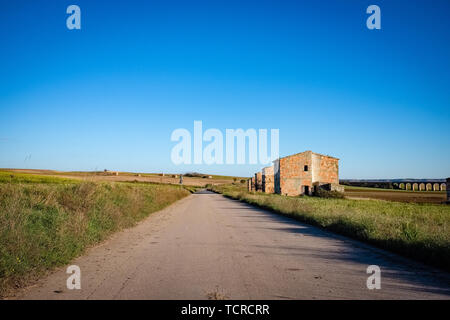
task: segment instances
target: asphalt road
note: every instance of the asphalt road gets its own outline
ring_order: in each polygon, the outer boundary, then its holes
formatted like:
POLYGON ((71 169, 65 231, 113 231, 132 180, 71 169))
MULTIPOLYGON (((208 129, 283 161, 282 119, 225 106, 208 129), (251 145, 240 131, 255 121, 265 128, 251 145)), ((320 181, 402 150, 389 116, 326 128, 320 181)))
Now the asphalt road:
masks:
POLYGON ((18 298, 27 299, 433 299, 450 299, 450 275, 433 269, 359 242, 321 230, 216 194, 202 192, 190 196, 159 212, 153 214, 136 227, 116 234, 106 242, 89 250, 85 255, 72 262, 81 268, 81 290, 69 290, 66 286, 67 275, 65 267, 57 270, 20 294, 18 298), (368 290, 366 284, 368 276, 366 270, 369 265, 378 265, 381 269, 381 289, 368 290))

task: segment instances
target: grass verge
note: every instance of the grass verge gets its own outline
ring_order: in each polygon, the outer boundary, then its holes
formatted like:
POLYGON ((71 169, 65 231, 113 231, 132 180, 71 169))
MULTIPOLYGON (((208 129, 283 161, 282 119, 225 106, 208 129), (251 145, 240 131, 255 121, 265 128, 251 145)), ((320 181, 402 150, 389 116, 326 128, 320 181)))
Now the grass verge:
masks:
POLYGON ((30 280, 42 275, 45 271, 70 262, 74 257, 78 256, 88 247, 98 243, 116 231, 133 226, 151 213, 159 210, 188 195, 193 191, 180 186, 143 183, 112 183, 76 182, 50 177, 30 177, 18 175, 8 182, 0 182, 0 297, 7 295, 11 289, 23 286, 30 280))
POLYGON ((318 226, 355 239, 364 241, 374 245, 400 254, 413 259, 450 271, 450 206, 443 205, 405 203, 375 200, 325 199, 314 197, 290 197, 271 194, 248 192, 242 187, 228 185, 210 186, 210 190, 221 193, 226 196, 282 214, 312 225, 318 226))

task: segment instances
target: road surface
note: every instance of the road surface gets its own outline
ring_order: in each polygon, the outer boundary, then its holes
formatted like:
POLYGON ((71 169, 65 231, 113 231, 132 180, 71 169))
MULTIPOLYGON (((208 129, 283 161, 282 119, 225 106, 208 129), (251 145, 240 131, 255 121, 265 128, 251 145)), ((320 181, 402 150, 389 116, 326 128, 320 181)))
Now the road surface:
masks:
POLYGON ((72 262, 81 268, 81 290, 69 290, 66 286, 66 267, 57 270, 20 294, 18 298, 27 299, 415 299, 450 299, 450 277, 448 273, 444 273, 359 242, 229 199, 217 194, 204 191, 192 195, 159 212, 153 214, 137 226, 119 233, 72 262), (381 269, 381 290, 368 290, 366 283, 368 275, 365 271, 369 265, 378 265, 381 269))

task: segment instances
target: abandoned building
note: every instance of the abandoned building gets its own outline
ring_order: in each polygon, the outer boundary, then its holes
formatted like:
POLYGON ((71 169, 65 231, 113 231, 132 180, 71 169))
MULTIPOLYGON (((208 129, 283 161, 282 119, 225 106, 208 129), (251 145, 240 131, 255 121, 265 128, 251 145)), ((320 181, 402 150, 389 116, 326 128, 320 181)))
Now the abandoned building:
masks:
POLYGON ((274 166, 269 166, 271 167, 266 167, 262 169, 262 192, 269 193, 274 193, 275 189, 274 186, 274 166))
POLYGON ((310 195, 319 187, 329 190, 333 190, 342 191, 339 185, 338 164, 339 159, 309 151, 300 153, 278 159, 274 162, 275 172, 274 178, 275 182, 275 192, 279 194, 291 196, 302 195, 310 195))
POLYGON ((303 152, 281 158, 275 160, 273 166, 263 168, 261 172, 257 172, 248 182, 248 191, 261 191, 267 193, 274 193, 291 196, 304 195, 311 195, 320 188, 330 191, 335 191, 344 192, 343 186, 339 185, 339 171, 338 158, 320 154, 309 151, 303 152))
POLYGON ((310 195, 320 187, 328 190, 343 191, 343 187, 339 185, 338 163, 339 159, 337 158, 312 152, 313 151, 306 151, 301 153, 296 154, 277 159, 274 163, 274 177, 275 193, 291 196, 304 195, 310 195))

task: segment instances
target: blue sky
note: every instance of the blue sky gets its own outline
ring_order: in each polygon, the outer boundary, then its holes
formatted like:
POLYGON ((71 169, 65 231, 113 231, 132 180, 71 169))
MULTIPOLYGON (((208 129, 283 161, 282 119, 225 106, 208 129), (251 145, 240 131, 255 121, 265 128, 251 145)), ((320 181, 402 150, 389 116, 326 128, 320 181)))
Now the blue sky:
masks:
POLYGON ((340 178, 442 178, 450 176, 450 140, 448 136, 450 96, 450 1, 365 1, 361 0, 303 1, 87 1, 82 0, 62 1, 0 1, 0 167, 70 170, 111 170, 153 172, 200 172, 248 176, 262 167, 257 165, 173 165, 169 156, 175 143, 169 140, 172 131, 180 127, 193 131, 193 120, 202 120, 204 128, 280 129, 280 156, 308 150, 340 157, 340 178), (81 9, 81 30, 67 30, 66 25, 66 7, 76 3, 81 9), (381 8, 381 30, 367 30, 365 9, 373 3, 381 8))

